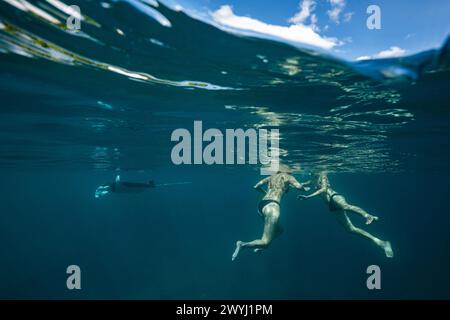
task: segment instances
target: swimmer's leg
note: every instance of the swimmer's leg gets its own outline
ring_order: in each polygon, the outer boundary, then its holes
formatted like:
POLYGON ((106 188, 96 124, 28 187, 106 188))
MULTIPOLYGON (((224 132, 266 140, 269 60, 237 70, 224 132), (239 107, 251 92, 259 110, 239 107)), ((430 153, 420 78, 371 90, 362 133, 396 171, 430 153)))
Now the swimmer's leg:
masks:
POLYGON ((249 242, 237 241, 235 250, 232 256, 232 261, 234 261, 242 248, 264 249, 270 244, 274 237, 276 233, 279 214, 279 207, 277 204, 271 203, 264 208, 265 222, 263 234, 260 239, 254 240, 249 242))
POLYGON ((366 224, 369 224, 373 222, 373 221, 377 221, 379 218, 368 213, 360 207, 352 205, 348 205, 345 210, 351 211, 355 213, 360 215, 366 219, 366 224))
POLYGON ((369 224, 373 222, 373 221, 377 221, 379 218, 370 214, 363 209, 359 207, 354 205, 348 204, 344 197, 339 195, 334 198, 334 201, 344 210, 353 212, 361 216, 366 219, 366 224, 369 224))
MULTIPOLYGON (((276 232, 274 236, 274 240, 275 239, 281 235, 284 231, 284 229, 280 226, 277 224, 276 232)), ((255 253, 259 253, 263 251, 265 249, 263 248, 255 248, 254 251, 255 253)))
POLYGON ((237 241, 236 243, 236 247, 234 252, 232 256, 232 261, 234 261, 239 253, 241 249, 243 242, 244 241, 237 241))
POLYGON ((336 213, 338 222, 349 232, 370 240, 378 246, 384 249, 386 256, 391 258, 394 254, 390 242, 388 241, 384 241, 377 238, 366 231, 361 229, 354 226, 351 221, 348 217, 344 210, 336 213))
POLYGON ((242 248, 248 248, 263 249, 267 247, 270 243, 271 242, 273 237, 272 234, 273 234, 276 227, 272 221, 270 221, 274 219, 268 218, 266 218, 265 222, 264 231, 262 237, 259 239, 248 242, 238 241, 236 243, 236 248, 232 256, 232 261, 234 261, 242 248))

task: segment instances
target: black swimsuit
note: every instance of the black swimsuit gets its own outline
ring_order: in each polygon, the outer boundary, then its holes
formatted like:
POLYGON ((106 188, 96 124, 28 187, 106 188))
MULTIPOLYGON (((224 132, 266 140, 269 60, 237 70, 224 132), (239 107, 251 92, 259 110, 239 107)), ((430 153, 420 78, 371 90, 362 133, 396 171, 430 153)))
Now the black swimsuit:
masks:
POLYGON ((267 205, 271 203, 275 203, 279 205, 281 204, 279 202, 275 200, 268 199, 266 200, 261 200, 258 205, 258 211, 260 215, 263 215, 263 208, 267 205))
POLYGON ((329 210, 332 211, 339 211, 343 209, 337 204, 336 203, 333 199, 335 196, 339 196, 341 195, 335 192, 330 196, 329 205, 329 210))

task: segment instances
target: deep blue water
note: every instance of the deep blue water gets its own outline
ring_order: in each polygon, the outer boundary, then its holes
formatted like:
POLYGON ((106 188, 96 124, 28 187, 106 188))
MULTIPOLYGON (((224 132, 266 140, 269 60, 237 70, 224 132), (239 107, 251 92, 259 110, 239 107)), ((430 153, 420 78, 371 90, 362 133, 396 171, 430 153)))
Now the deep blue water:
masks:
MULTIPOLYGON (((310 49, 301 49, 272 41, 233 35, 161 5, 155 9, 172 23, 168 28, 126 1, 112 2, 108 10, 95 1, 74 1, 88 17, 76 35, 32 12, 24 12, 5 2, 0 2, 0 194, 0 298, 74 298, 211 299, 220 298, 283 299, 450 298, 450 218, 448 209, 450 144, 450 79, 448 42, 440 48, 405 58, 353 63, 338 60, 310 49), (368 227, 360 217, 351 217, 355 224, 391 242, 396 256, 389 260, 373 244, 346 233, 319 199, 298 202, 293 190, 283 198, 281 220, 285 231, 263 255, 243 251, 235 262, 230 261, 236 239, 252 240, 260 235, 263 224, 255 210, 261 196, 251 188, 261 178, 258 165, 175 166, 170 159, 172 131, 177 128, 192 129, 194 120, 201 120, 207 128, 279 128, 282 161, 298 169, 296 175, 300 180, 322 169, 329 170, 332 186, 352 202, 381 218, 368 227), (93 195, 98 185, 113 180, 118 172, 124 180, 166 183, 185 181, 192 184, 162 187, 138 194, 113 194, 97 199, 93 195), (82 291, 66 290, 66 268, 73 263, 82 269, 82 291), (382 290, 369 291, 366 287, 366 267, 373 264, 382 267, 382 290)), ((39 2, 35 5, 62 22, 65 15, 57 9, 39 2)))

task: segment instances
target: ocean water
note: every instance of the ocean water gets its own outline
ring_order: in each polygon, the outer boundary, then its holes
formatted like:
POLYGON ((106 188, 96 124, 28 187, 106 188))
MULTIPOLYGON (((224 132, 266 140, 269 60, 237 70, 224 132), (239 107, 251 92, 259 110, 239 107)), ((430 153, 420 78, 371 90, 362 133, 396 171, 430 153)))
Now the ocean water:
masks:
POLYGON ((76 33, 66 29, 67 12, 47 2, 37 2, 25 9, 15 1, 0 2, 0 194, 0 298, 69 299, 383 299, 450 298, 450 218, 447 199, 450 188, 450 64, 448 40, 441 48, 402 58, 350 63, 314 50, 226 32, 164 5, 132 1, 73 1, 83 9, 82 29, 76 33), (368 227, 358 216, 352 216, 353 223, 392 243, 395 257, 388 260, 380 249, 367 241, 346 233, 319 199, 299 202, 293 190, 284 197, 280 217, 285 232, 263 254, 243 251, 235 262, 230 261, 236 240, 252 240, 260 236, 263 224, 256 211, 260 195, 251 188, 261 178, 259 165, 173 165, 171 133, 178 128, 193 130, 194 120, 201 120, 205 128, 279 129, 280 160, 296 169, 295 176, 303 181, 319 170, 328 170, 332 186, 349 200, 381 218, 368 227), (189 184, 163 186, 137 194, 112 194, 96 199, 95 188, 114 179, 119 173, 124 180, 145 182, 152 178, 158 184, 185 182, 189 184), (77 264, 81 269, 81 290, 66 289, 66 267, 77 264), (381 290, 368 290, 366 268, 373 264, 381 267, 381 290))

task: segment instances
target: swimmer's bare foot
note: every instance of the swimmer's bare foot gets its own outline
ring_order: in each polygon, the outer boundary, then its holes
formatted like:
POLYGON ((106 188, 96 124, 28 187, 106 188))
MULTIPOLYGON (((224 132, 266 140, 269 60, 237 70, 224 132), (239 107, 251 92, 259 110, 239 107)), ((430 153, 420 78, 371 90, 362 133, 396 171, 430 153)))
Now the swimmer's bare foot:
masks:
POLYGON ((368 225, 372 223, 373 221, 377 221, 379 218, 376 216, 368 215, 364 218, 366 218, 366 225, 368 225))
POLYGON ((255 248, 253 251, 256 253, 260 253, 264 250, 261 248, 255 248))
POLYGON ((241 241, 237 241, 236 244, 236 248, 232 256, 232 261, 234 261, 239 253, 243 242, 241 241))
POLYGON ((385 252, 386 256, 386 257, 391 258, 395 257, 394 256, 394 255, 391 245, 389 241, 384 241, 383 245, 382 246, 385 252))

